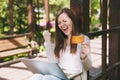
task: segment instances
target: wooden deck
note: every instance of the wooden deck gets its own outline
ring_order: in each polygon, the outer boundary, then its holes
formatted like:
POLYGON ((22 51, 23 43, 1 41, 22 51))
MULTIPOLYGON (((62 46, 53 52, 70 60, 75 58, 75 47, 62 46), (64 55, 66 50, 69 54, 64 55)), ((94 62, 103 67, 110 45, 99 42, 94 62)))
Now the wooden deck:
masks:
MULTIPOLYGON (((17 62, 19 63, 12 64, 8 66, 0 67, 0 80, 27 80, 33 75, 31 71, 29 71, 25 65, 21 62, 17 62)), ((91 40, 91 53, 93 54, 91 54, 93 65, 91 66, 93 66, 90 71, 90 76, 93 77, 100 72, 101 66, 101 44, 100 46, 101 42, 100 39, 102 38, 96 38, 98 39, 91 40)), ((43 60, 47 58, 37 57, 33 59, 42 59, 43 60)), ((92 80, 92 79, 93 78, 89 79, 92 80)))
POLYGON ((33 75, 26 67, 22 62, 18 62, 20 63, 12 64, 14 65, 7 66, 0 68, 0 80, 26 80, 33 75))
MULTIPOLYGON (((34 74, 32 72, 28 70, 28 68, 21 62, 17 62, 19 63, 12 64, 8 66, 1 67, 0 70, 0 80, 27 80, 34 74)), ((42 58, 37 57, 32 59, 37 59, 38 61, 38 59, 42 60, 46 60, 46 58, 40 57, 42 58)))

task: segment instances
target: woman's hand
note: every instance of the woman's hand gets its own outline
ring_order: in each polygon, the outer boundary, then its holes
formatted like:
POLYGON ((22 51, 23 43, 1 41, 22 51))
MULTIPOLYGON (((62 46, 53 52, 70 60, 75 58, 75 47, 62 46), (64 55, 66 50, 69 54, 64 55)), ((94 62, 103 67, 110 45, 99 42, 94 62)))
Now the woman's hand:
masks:
POLYGON ((82 45, 81 50, 82 48, 82 52, 80 58, 82 59, 80 60, 85 60, 87 57, 89 53, 90 49, 90 47, 88 43, 83 42, 82 45))
POLYGON ((46 29, 43 33, 43 36, 45 40, 45 42, 50 42, 51 40, 51 33, 47 30, 46 29))

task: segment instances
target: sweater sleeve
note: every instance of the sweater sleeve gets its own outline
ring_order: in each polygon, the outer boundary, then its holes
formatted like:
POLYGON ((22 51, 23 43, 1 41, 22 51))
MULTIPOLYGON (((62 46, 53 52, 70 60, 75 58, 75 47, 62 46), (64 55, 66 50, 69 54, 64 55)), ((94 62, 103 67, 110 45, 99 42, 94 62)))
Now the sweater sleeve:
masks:
POLYGON ((84 61, 82 61, 84 69, 87 71, 92 67, 92 65, 91 56, 89 54, 84 61))
POLYGON ((46 54, 48 58, 48 61, 53 62, 58 62, 57 58, 55 56, 54 52, 55 44, 50 42, 44 42, 44 45, 46 50, 46 54))
MULTIPOLYGON (((83 66, 86 71, 87 71, 92 67, 91 54, 90 55, 91 51, 90 53, 90 48, 89 46, 89 51, 88 55, 85 60, 82 60, 83 66)), ((85 42, 89 44, 90 47, 90 41, 89 37, 85 36, 85 42)))

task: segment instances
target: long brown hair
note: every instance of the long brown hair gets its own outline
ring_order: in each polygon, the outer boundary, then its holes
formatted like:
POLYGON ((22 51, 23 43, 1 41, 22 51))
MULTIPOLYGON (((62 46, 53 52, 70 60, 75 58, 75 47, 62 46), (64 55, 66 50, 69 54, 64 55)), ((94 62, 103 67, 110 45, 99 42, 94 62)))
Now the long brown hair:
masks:
MULTIPOLYGON (((77 29, 74 16, 71 10, 67 8, 64 8, 58 12, 56 16, 55 23, 55 30, 56 28, 55 33, 55 50, 54 50, 56 57, 60 58, 59 57, 60 50, 64 50, 66 46, 65 45, 65 40, 67 39, 67 35, 64 34, 58 26, 58 18, 62 13, 66 13, 70 19, 71 19, 73 23, 72 32, 72 36, 75 35, 77 35, 77 30, 75 29, 77 29)), ((77 44, 70 44, 70 48, 71 52, 70 50, 71 54, 75 54, 75 53, 77 49, 77 44)))

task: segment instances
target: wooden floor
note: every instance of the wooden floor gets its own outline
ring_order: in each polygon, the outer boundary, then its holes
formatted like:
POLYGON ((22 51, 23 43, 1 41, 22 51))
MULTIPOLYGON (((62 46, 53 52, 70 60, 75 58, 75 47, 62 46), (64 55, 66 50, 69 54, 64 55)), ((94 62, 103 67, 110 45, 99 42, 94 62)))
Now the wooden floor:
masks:
MULTIPOLYGON (((28 68, 22 63, 24 62, 17 62, 19 63, 12 64, 8 66, 1 67, 0 70, 0 80, 27 80, 34 74, 32 72, 28 70, 28 68)), ((38 61, 38 59, 42 60, 46 60, 48 58, 41 57, 37 57, 32 59, 37 59, 38 61)))
MULTIPOLYGON (((0 80, 28 80, 31 76, 32 78, 32 74, 33 75, 31 71, 29 71, 25 65, 21 62, 17 62, 19 63, 12 64, 8 66, 1 67, 0 70, 0 80)), ((91 55, 93 64, 91 69, 90 72, 90 76, 93 77, 100 72, 101 68, 101 44, 100 46, 101 42, 101 38, 96 38, 98 39, 91 40, 91 55)), ((42 59, 43 60, 47 58, 38 57, 33 59, 42 59)), ((92 78, 90 79, 92 80, 92 78)))
POLYGON ((26 67, 22 62, 20 62, 9 66, 3 67, 0 69, 0 80, 26 80, 32 76, 33 75, 26 67))

